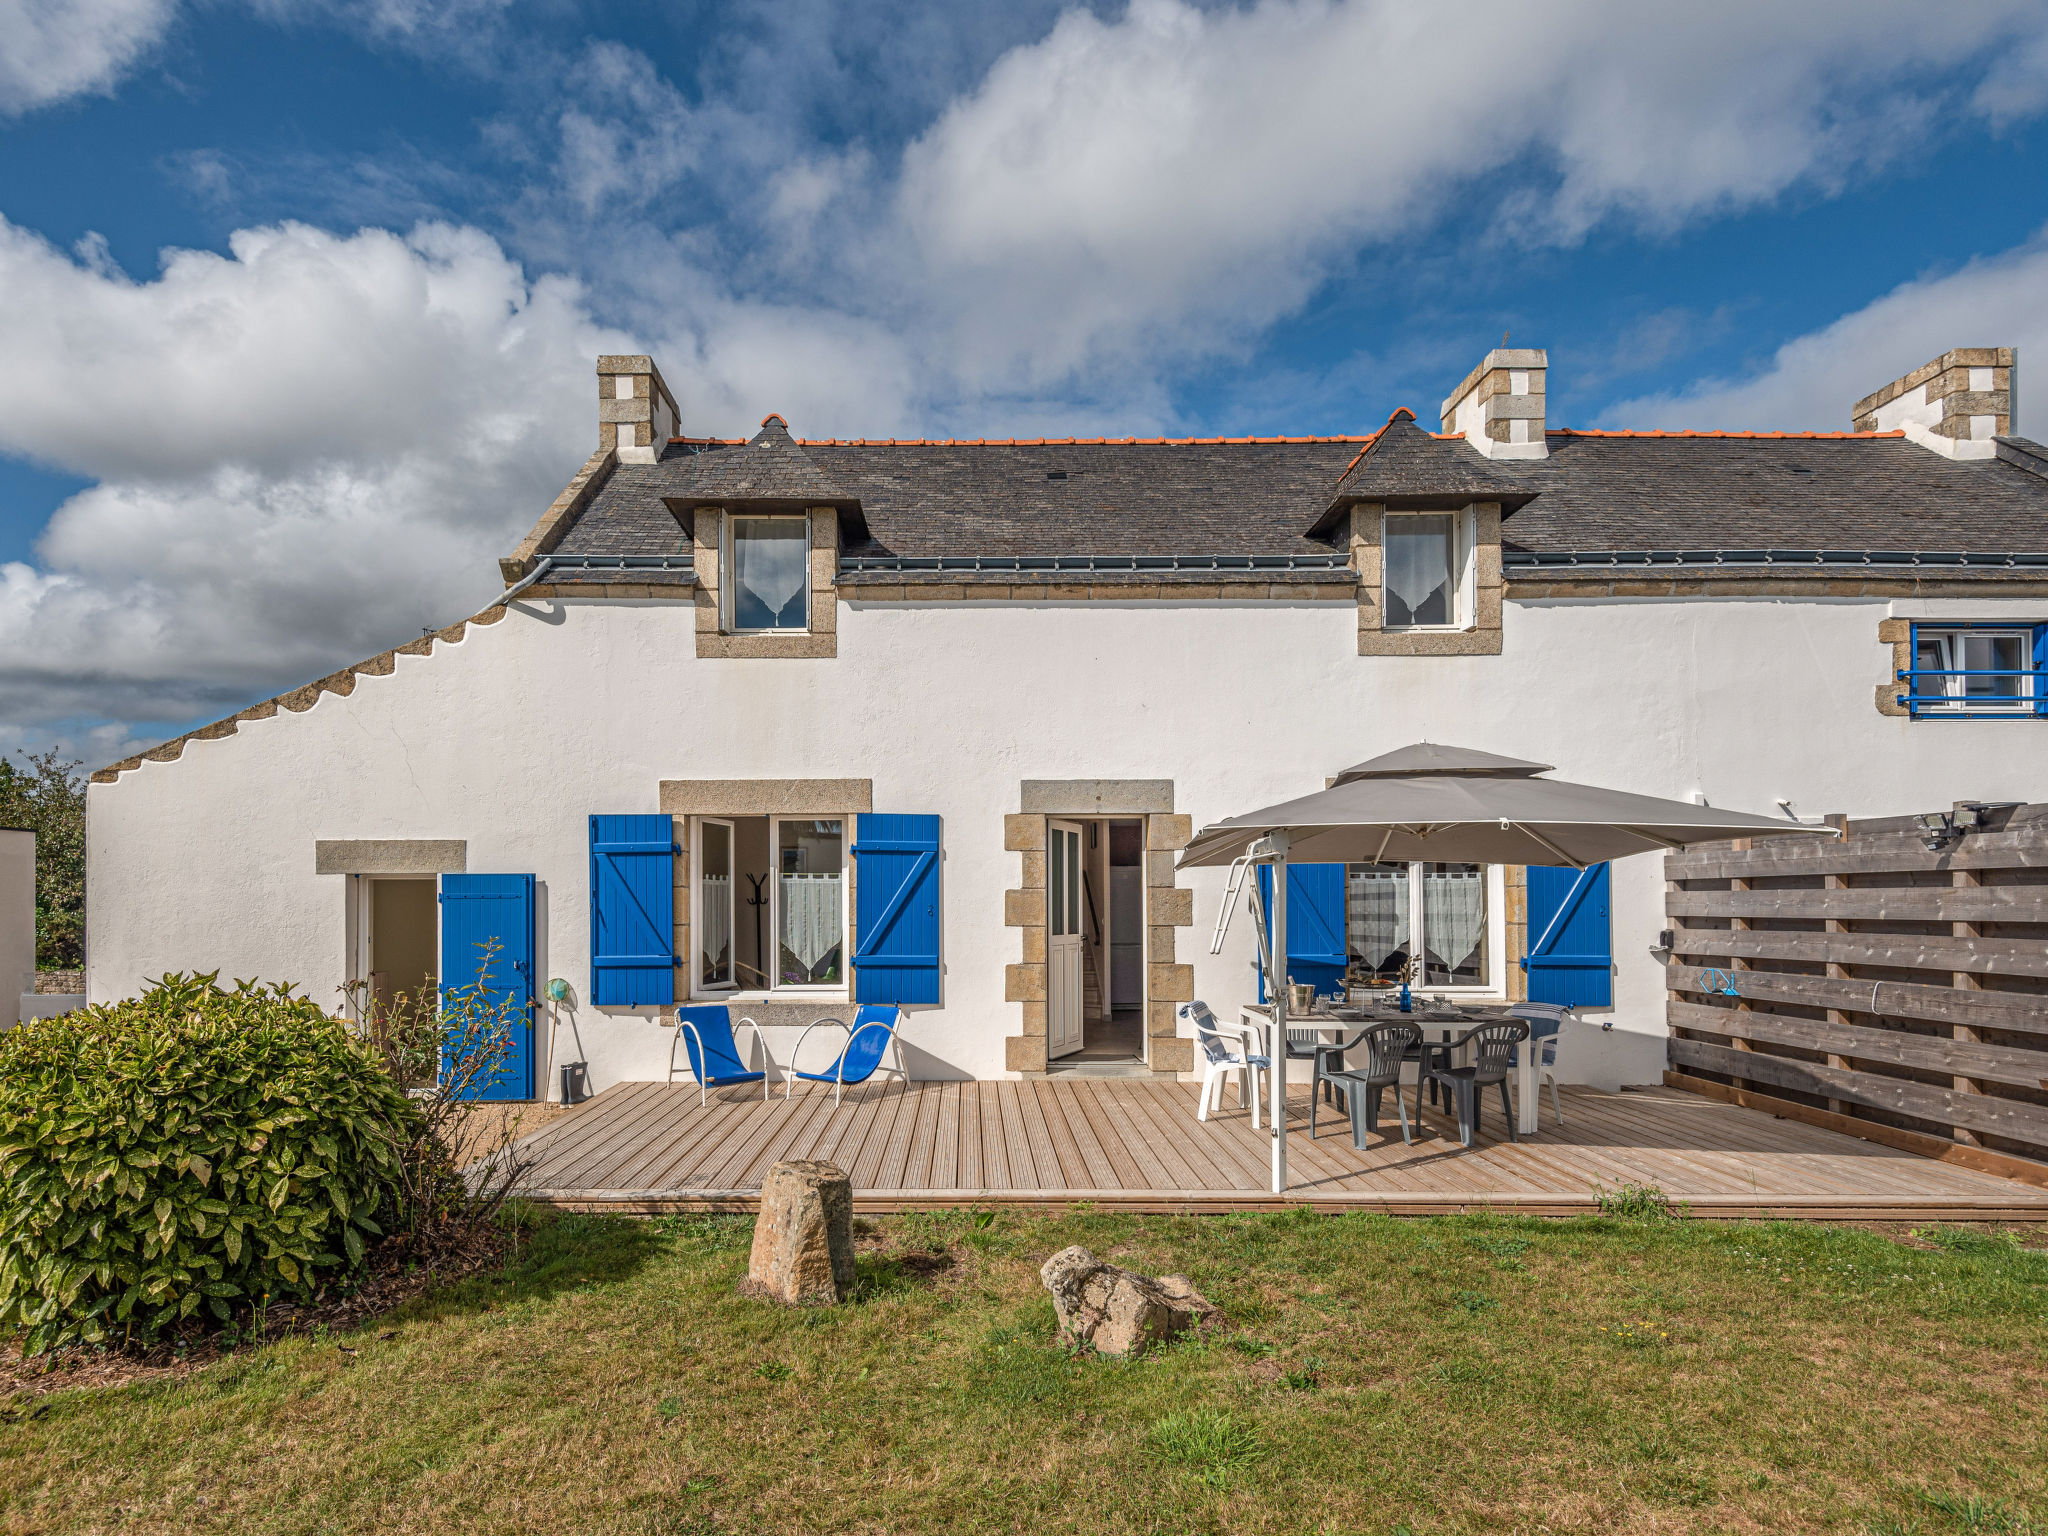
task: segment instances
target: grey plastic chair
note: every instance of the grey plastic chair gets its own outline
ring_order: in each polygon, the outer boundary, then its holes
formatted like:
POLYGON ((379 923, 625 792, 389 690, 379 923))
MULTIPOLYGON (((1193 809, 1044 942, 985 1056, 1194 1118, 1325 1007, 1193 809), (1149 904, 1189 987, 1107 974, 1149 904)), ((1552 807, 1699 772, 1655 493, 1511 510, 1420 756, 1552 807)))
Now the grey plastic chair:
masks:
MULTIPOLYGON (((1391 1087, 1405 1145, 1412 1144, 1411 1129, 1401 1092, 1402 1067, 1421 1043, 1421 1029, 1410 1023, 1387 1023, 1368 1028, 1340 1046, 1327 1047, 1317 1062, 1316 1075, 1344 1092, 1355 1150, 1366 1150, 1370 1134, 1376 1131, 1381 1095, 1391 1087), (1365 1066, 1353 1069, 1342 1068, 1343 1052, 1364 1045, 1369 1057, 1365 1066), (1325 1064, 1334 1058, 1335 1069, 1325 1064)), ((1316 1135, 1316 1095, 1311 1091, 1311 1139, 1316 1135)))
MULTIPOLYGON (((1443 1086, 1456 1109, 1461 1145, 1472 1146, 1479 1119, 1481 1094, 1484 1087, 1499 1086, 1510 1141, 1518 1140, 1507 1078, 1516 1061, 1516 1048, 1530 1036, 1530 1023, 1525 1020, 1512 1018, 1480 1024, 1456 1039, 1430 1051, 1426 1074, 1432 1082, 1443 1086), (1473 1061, 1460 1067, 1447 1064, 1456 1052, 1469 1045, 1473 1048, 1473 1061)), ((1418 1083, 1418 1116, 1420 1111, 1420 1087, 1418 1083)))

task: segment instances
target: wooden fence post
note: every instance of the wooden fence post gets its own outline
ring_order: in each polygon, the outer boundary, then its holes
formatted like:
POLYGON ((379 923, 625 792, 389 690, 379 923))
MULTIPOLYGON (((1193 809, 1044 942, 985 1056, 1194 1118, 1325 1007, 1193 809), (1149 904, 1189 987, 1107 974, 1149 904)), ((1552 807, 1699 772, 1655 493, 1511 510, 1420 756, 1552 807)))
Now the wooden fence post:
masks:
MULTIPOLYGON (((1826 963, 1825 973, 1830 979, 1853 979, 1850 968, 1830 958, 1826 963)), ((1829 825, 1836 827, 1841 834, 1841 841, 1846 841, 1849 835, 1849 822, 1846 814, 1836 813, 1825 818, 1829 825)), ((1824 931, 1831 934, 1845 934, 1852 931, 1846 921, 1829 917, 1824 923, 1824 931)), ((1849 1011, 1830 1007, 1825 1012, 1830 1024, 1846 1025, 1851 1022, 1849 1011)), ((1831 891, 1848 889, 1847 877, 1836 874, 1824 876, 1824 889, 1831 891)), ((1839 1069, 1850 1069, 1853 1064, 1849 1058, 1830 1052, 1827 1056, 1829 1067, 1839 1069)), ((1826 1100, 1830 1112, 1839 1114, 1845 1111, 1844 1101, 1831 1097, 1826 1100)))

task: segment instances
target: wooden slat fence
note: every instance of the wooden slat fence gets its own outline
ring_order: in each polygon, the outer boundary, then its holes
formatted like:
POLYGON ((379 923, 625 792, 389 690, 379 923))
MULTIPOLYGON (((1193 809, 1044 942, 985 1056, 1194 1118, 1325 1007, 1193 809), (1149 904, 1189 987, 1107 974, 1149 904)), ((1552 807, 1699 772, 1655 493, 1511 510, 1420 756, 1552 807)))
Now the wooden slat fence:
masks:
POLYGON ((1667 969, 1670 1083, 1953 1161, 2039 1180, 2048 1169, 2048 805, 2020 805, 1975 812, 1982 825, 1930 850, 1917 817, 1833 822, 1847 834, 1840 841, 1777 840, 1719 845, 1668 856, 1666 909, 1672 945, 1667 969))

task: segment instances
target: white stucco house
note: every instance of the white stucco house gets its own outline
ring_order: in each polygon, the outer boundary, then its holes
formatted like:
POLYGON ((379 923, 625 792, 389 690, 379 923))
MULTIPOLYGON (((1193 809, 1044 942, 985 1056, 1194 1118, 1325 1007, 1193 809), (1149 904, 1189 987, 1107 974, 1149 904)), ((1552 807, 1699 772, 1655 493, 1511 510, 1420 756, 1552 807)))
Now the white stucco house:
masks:
MULTIPOLYGON (((910 1075, 981 1078, 1061 1070, 1189 1071, 1176 1005, 1196 996, 1231 1014, 1256 991, 1249 924, 1209 951, 1224 874, 1175 869, 1175 852, 1200 825, 1318 788, 1346 765, 1422 739, 1545 761, 1567 779, 1767 814, 1884 816, 1975 800, 2048 799, 2048 450, 2010 435, 2016 357, 1992 348, 1951 352, 1856 404, 1845 433, 1638 433, 1561 430, 1546 422, 1545 352, 1496 350, 1450 393, 1428 432, 1407 411, 1355 438, 818 442, 771 415, 748 441, 688 436, 649 357, 600 358, 597 451, 501 567, 508 590, 486 612, 94 774, 89 797, 89 996, 105 1001, 170 968, 294 980, 327 997, 354 979, 388 992, 465 979, 480 938, 505 946, 499 984, 535 1002, 519 1093, 555 1096, 563 1062, 585 1062, 592 1087, 668 1074, 677 1003, 723 1000, 760 1021, 780 1065, 803 1025, 866 1000, 903 1002, 910 1075)), ((1427 989, 1499 997, 1560 988, 1589 1021, 1566 1053, 1567 1076, 1604 1085, 1656 1081, 1665 1065, 1661 860, 1645 856, 1582 883, 1492 866, 1296 868, 1290 968, 1307 980, 1422 958, 1427 989)))

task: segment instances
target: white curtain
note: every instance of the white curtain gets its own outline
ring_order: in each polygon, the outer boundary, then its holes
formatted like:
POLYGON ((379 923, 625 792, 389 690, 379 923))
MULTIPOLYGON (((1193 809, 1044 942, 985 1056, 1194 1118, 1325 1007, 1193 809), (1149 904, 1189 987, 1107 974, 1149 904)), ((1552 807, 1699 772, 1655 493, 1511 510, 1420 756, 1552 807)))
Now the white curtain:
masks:
POLYGON ((1410 934, 1408 872, 1406 868, 1379 870, 1355 870, 1348 871, 1347 930, 1347 951, 1377 971, 1395 951, 1408 952, 1410 934))
MULTIPOLYGON (((806 979, 816 972, 819 962, 828 956, 843 940, 842 874, 836 872, 812 874, 785 874, 780 876, 779 913, 780 943, 804 969, 806 979)), ((782 977, 785 981, 798 978, 782 977)))
POLYGON ((731 931, 730 876, 707 876, 700 878, 699 907, 695 921, 704 980, 729 980, 731 931))
POLYGON ((1423 875, 1424 893, 1424 930, 1427 946, 1445 970, 1456 971, 1467 967, 1476 957, 1485 934, 1485 877, 1483 869, 1441 871, 1425 870, 1423 875))

